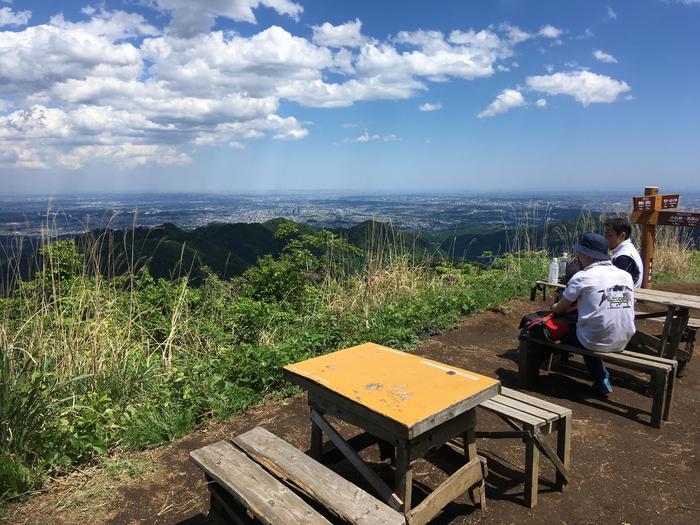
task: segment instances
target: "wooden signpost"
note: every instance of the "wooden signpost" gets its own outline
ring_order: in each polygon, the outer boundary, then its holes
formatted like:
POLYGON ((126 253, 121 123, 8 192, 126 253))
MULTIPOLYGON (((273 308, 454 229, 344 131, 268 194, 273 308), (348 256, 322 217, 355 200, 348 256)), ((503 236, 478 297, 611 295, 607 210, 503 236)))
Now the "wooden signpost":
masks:
POLYGON ((641 247, 641 255, 644 267, 643 274, 642 288, 650 288, 650 277, 653 265, 653 260, 656 226, 661 225, 692 227, 700 226, 700 213, 694 212, 677 211, 680 199, 679 194, 672 194, 662 195, 658 193, 659 188, 654 186, 645 187, 645 196, 633 197, 633 205, 634 209, 631 219, 632 224, 642 224, 641 247))

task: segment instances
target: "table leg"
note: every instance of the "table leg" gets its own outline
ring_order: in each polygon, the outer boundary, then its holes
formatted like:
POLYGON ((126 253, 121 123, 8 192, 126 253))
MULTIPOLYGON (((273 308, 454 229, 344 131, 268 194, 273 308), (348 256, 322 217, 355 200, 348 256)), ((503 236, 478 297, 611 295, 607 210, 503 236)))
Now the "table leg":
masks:
POLYGON ((675 317, 675 307, 669 305, 668 309, 660 338, 659 357, 665 357, 673 322, 675 317))
POLYGON ((321 428, 311 418, 310 422, 311 426, 310 453, 310 456, 315 460, 321 462, 322 458, 322 448, 323 436, 321 428))
POLYGON ((407 441, 401 439, 396 446, 395 486, 395 494, 404 502, 402 509, 404 513, 408 513, 411 509, 412 490, 413 472, 410 459, 410 447, 407 441))
POLYGON ((475 429, 476 425, 476 411, 474 410, 469 411, 468 430, 461 435, 463 442, 464 451, 467 462, 475 458, 477 454, 475 429))
POLYGON ((663 357, 674 359, 676 360, 682 336, 687 326, 689 315, 689 308, 678 308, 676 311, 676 316, 671 326, 670 337, 666 353, 663 357))
MULTIPOLYGON (((476 410, 473 409, 468 412, 469 418, 467 422, 469 428, 461 435, 463 442, 464 452, 467 463, 477 457, 476 436, 475 428, 476 426, 476 410)), ((480 504, 483 500, 485 504, 485 498, 482 498, 483 484, 469 489, 469 495, 475 505, 480 504)))

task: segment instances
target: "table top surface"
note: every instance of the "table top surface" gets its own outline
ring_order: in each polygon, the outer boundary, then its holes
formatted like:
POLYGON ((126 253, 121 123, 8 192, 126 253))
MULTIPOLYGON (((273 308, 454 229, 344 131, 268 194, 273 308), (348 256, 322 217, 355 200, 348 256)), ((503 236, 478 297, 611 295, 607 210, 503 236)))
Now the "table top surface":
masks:
MULTIPOLYGON (((635 299, 645 302, 661 304, 669 306, 675 306, 689 308, 696 308, 700 309, 700 296, 650 289, 636 288, 634 292, 635 299)), ((536 284, 564 289, 565 285, 558 283, 554 283, 546 281, 537 281, 536 284)))
POLYGON ((293 375, 299 376, 351 400, 373 411, 409 427, 447 410, 453 410, 455 416, 470 409, 484 399, 479 394, 489 391, 496 395, 500 386, 498 380, 455 367, 372 343, 363 344, 286 366, 285 370, 293 375))

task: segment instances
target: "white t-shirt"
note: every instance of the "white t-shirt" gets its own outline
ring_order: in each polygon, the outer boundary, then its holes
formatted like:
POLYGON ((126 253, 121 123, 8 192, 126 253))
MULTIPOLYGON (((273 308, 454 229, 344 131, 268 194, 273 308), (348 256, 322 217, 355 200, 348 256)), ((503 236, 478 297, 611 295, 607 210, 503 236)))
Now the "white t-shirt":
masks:
POLYGON ((570 301, 578 301, 577 337, 584 347, 590 350, 604 352, 622 351, 635 332, 634 317, 634 286, 630 274, 613 266, 610 261, 598 261, 578 272, 572 277, 563 293, 563 297, 570 301))

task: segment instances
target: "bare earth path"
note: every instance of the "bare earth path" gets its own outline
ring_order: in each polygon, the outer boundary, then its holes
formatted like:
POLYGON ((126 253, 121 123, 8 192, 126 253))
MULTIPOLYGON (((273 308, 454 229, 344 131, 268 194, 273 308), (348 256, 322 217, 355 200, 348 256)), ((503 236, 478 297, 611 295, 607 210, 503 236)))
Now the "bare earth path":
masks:
MULTIPOLYGON (((488 482, 489 510, 483 515, 461 498, 435 520, 436 524, 501 523, 638 524, 651 523, 700 524, 700 462, 697 455, 700 442, 700 357, 696 357, 678 381, 671 420, 660 431, 647 425, 650 399, 643 395, 643 383, 636 377, 611 368, 614 392, 607 401, 591 395, 590 382, 580 359, 543 377, 533 394, 571 408, 574 416, 572 447, 573 480, 564 493, 555 492, 548 481, 554 478, 553 468, 543 460, 538 507, 531 511, 522 505, 524 447, 518 440, 479 440, 479 452, 487 457, 490 472, 488 482)), ((105 481, 102 473, 98 483, 90 473, 76 474, 61 482, 54 482, 46 493, 8 509, 4 523, 205 524, 208 505, 207 493, 203 478, 188 460, 188 451, 261 425, 303 450, 309 442, 305 399, 301 397, 259 407, 189 435, 163 449, 143 453, 134 457, 149 467, 143 475, 105 481)), ((517 387, 515 355, 517 324, 522 314, 547 307, 540 301, 515 300, 501 309, 486 312, 467 320, 456 330, 425 341, 415 353, 499 378, 505 386, 517 387)), ((417 482, 432 486, 444 475, 430 463, 421 460, 416 469, 417 482)), ((496 417, 481 413, 479 427, 501 429, 503 424, 496 417)), ((662 288, 700 295, 700 285, 679 283, 662 288)), ((378 453, 369 448, 367 457, 378 463, 378 453)), ((386 465, 376 465, 380 472, 386 474, 386 465)), ((353 474, 340 464, 341 472, 353 474)))

